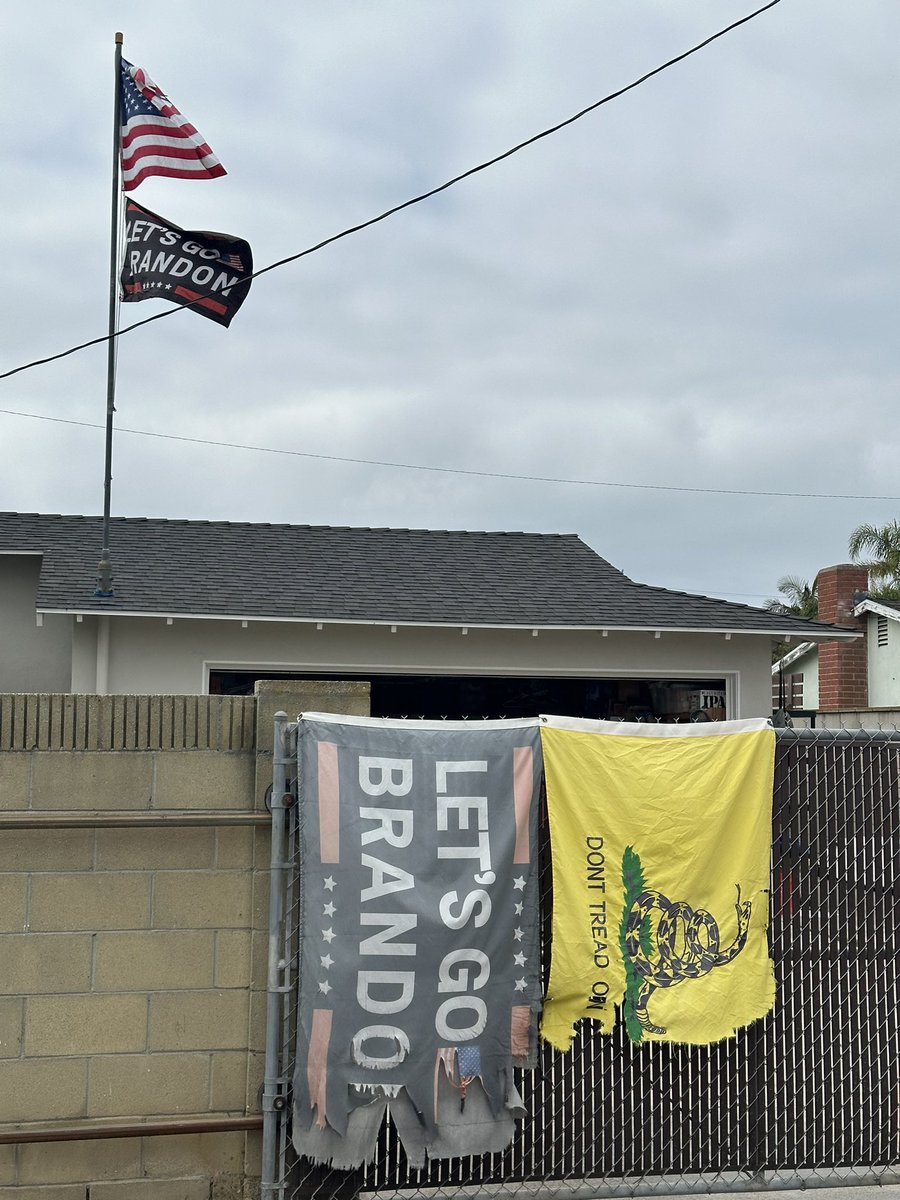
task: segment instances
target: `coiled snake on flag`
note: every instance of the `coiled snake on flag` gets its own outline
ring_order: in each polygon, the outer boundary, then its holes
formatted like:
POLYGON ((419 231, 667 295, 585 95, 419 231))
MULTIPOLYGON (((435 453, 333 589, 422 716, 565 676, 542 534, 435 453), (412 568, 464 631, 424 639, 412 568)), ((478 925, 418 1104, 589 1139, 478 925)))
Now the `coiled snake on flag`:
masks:
POLYGON ((624 939, 626 952, 643 983, 635 1003, 634 1015, 641 1027, 649 1033, 663 1034, 667 1031, 651 1022, 647 1012, 648 1001, 655 989, 671 987, 687 979, 696 979, 732 961, 746 944, 752 904, 740 900, 740 885, 736 885, 737 932, 734 941, 726 949, 721 949, 718 925, 711 913, 702 909, 695 910, 688 903, 671 901, 659 891, 643 890, 634 901, 629 911, 624 939), (655 934, 656 953, 652 956, 643 943, 642 932, 654 911, 659 913, 655 934), (678 948, 679 932, 682 945, 678 948))

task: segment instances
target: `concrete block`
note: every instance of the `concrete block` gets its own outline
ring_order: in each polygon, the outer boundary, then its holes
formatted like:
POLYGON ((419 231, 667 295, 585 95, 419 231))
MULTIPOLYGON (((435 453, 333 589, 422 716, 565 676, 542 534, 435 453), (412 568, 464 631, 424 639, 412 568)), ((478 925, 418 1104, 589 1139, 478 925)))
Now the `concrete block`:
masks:
POLYGON ((24 1186, 9 1190, 10 1200, 85 1200, 85 1186, 83 1182, 78 1184, 66 1184, 51 1186, 40 1185, 32 1187, 24 1186))
POLYGON ((98 870, 207 869, 214 865, 216 834, 215 829, 171 828, 143 828, 134 830, 114 829, 97 830, 97 849, 96 866, 98 870))
POLYGON ((233 1132, 154 1137, 144 1139, 143 1160, 143 1173, 151 1177, 166 1177, 180 1174, 184 1175, 230 1173, 239 1174, 243 1167, 245 1135, 242 1131, 233 1132))
POLYGON ((91 1200, 210 1200, 210 1180, 195 1177, 176 1180, 136 1180, 128 1182, 113 1182, 99 1183, 91 1188, 91 1200))
POLYGON ((141 809, 149 807, 151 793, 152 755, 146 752, 64 752, 34 752, 32 770, 32 807, 36 809, 75 809, 86 810, 141 809))
POLYGON ((0 932, 23 932, 26 928, 26 901, 27 877, 23 874, 0 874, 0 932))
POLYGON ((210 1200, 260 1200, 260 1191, 255 1185, 247 1185, 242 1174, 222 1173, 214 1177, 211 1183, 210 1200))
POLYGON ((88 1106, 88 1116, 150 1116, 208 1111, 209 1056, 204 1054, 173 1054, 98 1056, 92 1060, 88 1106))
POLYGON ((150 874, 135 873, 92 873, 33 875, 30 920, 32 929, 39 931, 60 930, 131 929, 148 927, 150 922, 150 874))
POLYGON ((215 969, 215 985, 221 988, 248 988, 251 982, 251 933, 245 930, 221 930, 216 933, 215 969))
POLYGON ((52 1184, 69 1182, 94 1183, 102 1180, 139 1178, 141 1174, 141 1138, 123 1138, 98 1141, 31 1143, 21 1145, 19 1155, 19 1184, 52 1184))
POLYGON ((158 808, 201 809, 251 809, 254 791, 255 759, 252 754, 197 750, 193 751, 161 753, 157 756, 154 806, 158 808))
POLYGON ((21 1052, 24 999, 10 997, 0 999, 0 1058, 17 1058, 21 1052))
POLYGON ((147 1042, 147 998, 142 995, 56 995, 29 997, 26 1001, 25 1024, 25 1053, 28 1057, 106 1054, 143 1051, 147 1042))
POLYGON ((253 852, 254 830, 250 828, 221 828, 217 831, 216 838, 217 847, 215 865, 220 868, 246 868, 253 865, 253 852))
MULTIPOLYGON (((210 1106, 213 1111, 222 1113, 243 1114, 246 1110, 248 1057, 246 1052, 218 1052, 212 1057, 211 1074, 210 1106)), ((254 1103, 251 1110, 258 1111, 258 1106, 254 1103)))
POLYGON ((84 1117, 86 1108, 87 1060, 80 1058, 34 1059, 0 1060, 0 1124, 84 1117))
POLYGON ((0 1184, 4 1185, 16 1182, 17 1171, 16 1162, 16 1147, 13 1145, 2 1145, 0 1148, 0 1184))
POLYGON ((30 754, 12 751, 0 751, 0 811, 26 810, 29 806, 29 794, 30 754))
POLYGON ((155 879, 153 913, 153 927, 160 928, 198 929, 203 928, 248 928, 250 921, 251 891, 251 876, 249 872, 227 871, 187 873, 159 871, 155 879))
POLYGON ((256 870, 269 870, 271 863, 271 826, 263 826, 254 828, 253 841, 253 865, 256 870))
POLYGON ((258 680, 255 686, 257 702, 257 747, 259 752, 271 754, 273 747, 275 711, 286 711, 289 721, 295 720, 300 713, 317 711, 359 716, 370 716, 370 683, 362 681, 290 680, 258 680))
POLYGON ((33 830, 8 830, 0 832, 0 862, 3 870, 35 872, 58 871, 74 872, 93 869, 94 830, 33 830))
POLYGON ((252 1112, 258 1111, 261 1106, 261 1089, 264 1083, 265 1069, 265 1054, 260 1052, 250 1052, 247 1057, 247 1081, 246 1104, 247 1111, 252 1112))
POLYGON ((256 776, 254 806, 255 810, 261 812, 267 811, 266 798, 268 789, 273 783, 272 756, 270 752, 268 755, 258 755, 257 760, 257 771, 256 776))
POLYGON ((152 991, 177 989, 206 988, 214 985, 214 960, 215 934, 211 931, 151 931, 122 933, 97 933, 95 941, 93 990, 100 992, 152 991))
POLYGON ((248 1180, 258 1180, 262 1172, 262 1132, 250 1131, 247 1135, 245 1150, 245 1174, 248 1180))
POLYGON ((48 993, 86 992, 90 989, 91 951, 90 935, 69 935, 12 934, 0 936, 0 995, 26 995, 48 993))
POLYGON ((268 930, 253 929, 251 937, 251 987, 256 990, 267 988, 268 966, 268 930))
POLYGON ((252 904, 252 927, 256 929, 264 929, 268 931, 270 895, 270 870, 254 870, 253 879, 252 904))
POLYGON ((250 995, 248 1048, 252 1050, 261 1052, 265 1050, 266 1036, 267 992, 263 991, 252 991, 250 995))
POLYGON ((222 991, 184 991, 152 995, 150 1003, 150 1029, 149 1048, 153 1051, 244 1049, 247 1043, 249 993, 242 988, 222 991))

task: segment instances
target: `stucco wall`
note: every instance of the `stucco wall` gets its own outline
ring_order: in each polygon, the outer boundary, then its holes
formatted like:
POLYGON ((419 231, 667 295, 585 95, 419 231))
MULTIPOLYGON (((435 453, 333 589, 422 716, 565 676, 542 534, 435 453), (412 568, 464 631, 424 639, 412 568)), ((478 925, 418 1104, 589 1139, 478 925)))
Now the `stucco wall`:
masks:
MULTIPOLYGON (((693 634, 614 633, 553 631, 533 636, 531 630, 499 631, 396 627, 326 625, 249 623, 245 630, 239 621, 205 621, 123 617, 110 620, 108 691, 112 693, 150 692, 200 694, 206 691, 209 669, 269 668, 274 671, 303 671, 510 675, 605 676, 732 676, 734 702, 731 717, 769 716, 771 712, 770 640, 764 636, 693 634)), ((87 619, 75 628, 73 691, 96 690, 96 620, 87 619)))
POLYGON ((41 561, 41 555, 17 555, 0 552, 0 692, 60 692, 69 690, 71 677, 71 617, 51 614, 44 616, 42 626, 38 626, 35 611, 35 600, 41 561))
MULTIPOLYGON (((807 709, 814 709, 818 707, 818 653, 814 647, 808 653, 785 668, 785 685, 789 690, 789 680, 791 675, 803 675, 803 701, 802 708, 807 709)), ((773 677, 777 685, 777 675, 773 677)))
POLYGON ((869 687, 869 706, 877 708, 900 707, 900 622, 888 618, 886 622, 887 636, 887 646, 878 646, 877 630, 878 616, 869 612, 867 623, 868 673, 869 687))

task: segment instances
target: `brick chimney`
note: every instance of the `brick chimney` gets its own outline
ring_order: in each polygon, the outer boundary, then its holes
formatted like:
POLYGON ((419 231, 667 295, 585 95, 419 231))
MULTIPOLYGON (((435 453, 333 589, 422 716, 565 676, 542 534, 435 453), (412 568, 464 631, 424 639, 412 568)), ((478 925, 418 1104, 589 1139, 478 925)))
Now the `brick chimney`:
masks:
MULTIPOLYGON (((823 711, 857 710, 868 708, 867 657, 866 639, 862 637, 853 641, 821 643, 818 650, 819 708, 823 711)), ((852 564, 840 564, 820 570, 817 577, 818 599, 818 617, 819 621, 858 627, 864 634, 866 618, 853 618, 854 594, 868 590, 868 574, 866 568, 852 564)))

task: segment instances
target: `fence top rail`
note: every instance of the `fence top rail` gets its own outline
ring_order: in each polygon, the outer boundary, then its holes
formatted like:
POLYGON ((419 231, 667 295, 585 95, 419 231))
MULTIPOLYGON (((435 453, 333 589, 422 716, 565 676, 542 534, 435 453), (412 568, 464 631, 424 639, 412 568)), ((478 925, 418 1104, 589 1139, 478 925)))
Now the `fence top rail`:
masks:
POLYGON ((900 745, 900 729, 810 729, 776 728, 776 744, 790 745, 795 743, 810 744, 893 744, 900 745))
MULTIPOLYGON (((850 743, 893 743, 900 744, 900 729, 896 728, 875 729, 819 728, 810 729, 776 727, 775 731, 777 744, 803 743, 808 744, 826 744, 830 742, 850 743)), ((285 724, 285 752, 293 756, 297 751, 298 722, 292 721, 285 724)))

